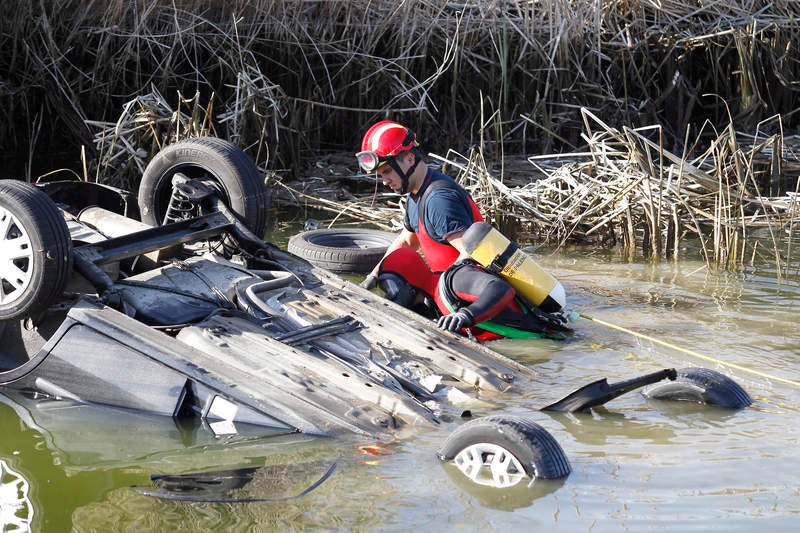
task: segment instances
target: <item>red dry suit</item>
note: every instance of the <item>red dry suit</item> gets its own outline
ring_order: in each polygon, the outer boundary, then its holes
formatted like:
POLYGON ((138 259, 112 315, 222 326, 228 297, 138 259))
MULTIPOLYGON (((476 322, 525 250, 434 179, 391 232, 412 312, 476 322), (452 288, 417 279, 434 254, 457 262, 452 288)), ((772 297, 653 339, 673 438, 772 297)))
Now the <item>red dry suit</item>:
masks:
POLYGON ((433 272, 441 273, 456 261, 460 252, 446 241, 444 236, 466 230, 475 222, 484 220, 477 206, 465 189, 458 184, 450 177, 430 168, 417 194, 409 194, 406 210, 405 228, 416 234, 426 261, 433 272))
POLYGON ((476 325, 470 328, 470 333, 480 342, 509 337, 527 337, 552 336, 548 322, 521 305, 515 298, 516 292, 507 282, 498 276, 487 272, 480 266, 469 260, 457 262, 441 274, 431 271, 418 252, 408 248, 399 248, 385 258, 379 270, 379 284, 386 294, 387 298, 428 318, 436 318, 463 308, 468 309, 476 325))

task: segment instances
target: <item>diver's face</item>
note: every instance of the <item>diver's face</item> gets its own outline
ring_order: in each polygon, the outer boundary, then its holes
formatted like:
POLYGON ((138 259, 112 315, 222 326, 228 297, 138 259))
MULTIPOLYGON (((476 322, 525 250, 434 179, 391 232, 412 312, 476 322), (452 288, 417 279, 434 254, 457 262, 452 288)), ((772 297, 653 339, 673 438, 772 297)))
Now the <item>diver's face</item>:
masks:
POLYGON ((379 167, 376 172, 378 177, 381 181, 383 185, 391 189, 392 191, 397 192, 402 189, 402 179, 390 164, 386 163, 379 167))
MULTIPOLYGON (((403 185, 401 176, 388 162, 381 165, 376 171, 377 176, 385 186, 396 192, 402 191, 403 185)), ((414 155, 410 152, 405 152, 395 157, 394 161, 402 173, 408 173, 415 160, 414 155)))

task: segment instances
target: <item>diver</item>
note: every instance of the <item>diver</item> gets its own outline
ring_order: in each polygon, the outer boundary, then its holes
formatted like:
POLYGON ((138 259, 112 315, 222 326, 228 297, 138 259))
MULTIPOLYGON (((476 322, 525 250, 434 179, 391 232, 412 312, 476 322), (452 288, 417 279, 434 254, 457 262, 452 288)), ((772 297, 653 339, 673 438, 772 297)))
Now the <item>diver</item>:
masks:
MULTIPOLYGON (((474 222, 483 220, 481 213, 468 192, 451 177, 427 166, 422 156, 416 134, 398 123, 388 120, 383 120, 373 125, 364 135, 360 152, 356 154, 360 168, 366 173, 374 173, 385 186, 407 198, 404 220, 404 228, 388 248, 384 257, 401 248, 420 250, 433 271, 441 273, 458 259, 465 257, 461 240, 464 233, 474 222)), ((375 286, 380 262, 366 277, 361 286, 369 290, 375 286)))
POLYGON ((420 254, 409 248, 401 248, 388 255, 380 265, 378 273, 378 285, 384 292, 387 299, 429 318, 437 320, 437 325, 442 329, 467 335, 480 342, 509 338, 544 338, 564 339, 570 331, 566 317, 559 312, 546 312, 534 305, 512 287, 510 283, 497 274, 490 272, 471 258, 460 259, 440 274, 430 269, 420 254))

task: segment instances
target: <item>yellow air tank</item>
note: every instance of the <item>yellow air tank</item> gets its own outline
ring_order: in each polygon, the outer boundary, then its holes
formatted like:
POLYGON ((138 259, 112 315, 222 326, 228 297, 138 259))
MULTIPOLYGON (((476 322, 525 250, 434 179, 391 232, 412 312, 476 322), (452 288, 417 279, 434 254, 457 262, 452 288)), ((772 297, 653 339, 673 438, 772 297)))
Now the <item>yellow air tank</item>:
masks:
POLYGON ((567 302, 564 289, 560 282, 544 270, 527 254, 491 225, 484 222, 476 222, 463 234, 462 241, 467 253, 487 270, 504 278, 522 296, 543 311, 552 313, 561 311, 567 302))

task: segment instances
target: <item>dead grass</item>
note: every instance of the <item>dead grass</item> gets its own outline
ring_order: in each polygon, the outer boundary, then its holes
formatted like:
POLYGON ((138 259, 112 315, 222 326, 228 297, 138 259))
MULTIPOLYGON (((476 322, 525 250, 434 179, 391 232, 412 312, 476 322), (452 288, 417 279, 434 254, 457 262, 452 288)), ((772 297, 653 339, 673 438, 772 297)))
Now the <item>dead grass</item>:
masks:
MULTIPOLYGON (((233 139, 271 168, 297 172, 304 159, 321 151, 350 149, 368 123, 388 115, 413 125, 434 152, 453 146, 481 145, 492 162, 507 153, 524 154, 569 151, 583 147, 581 109, 587 109, 610 124, 661 124, 666 147, 680 146, 687 128, 733 121, 738 131, 752 131, 761 120, 781 113, 788 128, 796 123, 800 36, 798 3, 783 0, 773 3, 660 1, 591 2, 573 0, 450 2, 414 0, 399 3, 354 1, 260 0, 111 1, 7 2, 0 8, 1 72, 8 73, 0 85, 0 138, 6 151, 22 155, 24 177, 32 179, 41 154, 69 149, 75 159, 84 145, 92 162, 98 124, 116 121, 124 105, 157 92, 176 108, 181 94, 206 108, 213 97, 213 112, 209 117, 220 136, 233 139), (484 127, 481 116, 497 116, 484 127)), ((135 175, 108 178, 134 182, 135 175)))
MULTIPOLYGON (((591 2, 572 0, 449 2, 414 0, 400 2, 277 0, 148 0, 4 2, 0 8, 0 72, 0 141, 19 163, 5 172, 32 180, 52 168, 51 154, 67 158, 82 177, 136 189, 143 165, 160 146, 185 136, 211 133, 242 145, 292 202, 322 202, 313 190, 296 186, 306 160, 329 152, 354 151, 367 124, 389 115, 416 128, 427 149, 456 168, 497 224, 520 219, 536 239, 560 245, 570 240, 591 240, 643 251, 649 257, 675 257, 690 236, 699 237, 707 263, 731 269, 762 252, 748 249, 748 233, 758 225, 777 231, 794 221, 797 159, 789 151, 800 108, 800 9, 797 2, 635 0, 618 2, 591 2), (512 176, 504 170, 510 154, 530 156, 530 172, 512 176), (454 145, 467 155, 448 153, 454 145)), ((327 210, 371 210, 372 223, 393 220, 392 198, 337 186, 327 210), (361 194, 371 194, 367 205, 346 203, 362 201, 361 194)), ((786 265, 786 250, 775 236, 774 262, 786 265)))
MULTIPOLYGON (((495 225, 522 242, 548 245, 556 249, 569 244, 579 243, 619 248, 626 257, 642 256, 655 261, 700 254, 711 271, 738 270, 753 263, 772 263, 779 278, 795 266, 792 237, 800 214, 800 138, 783 135, 779 115, 763 123, 755 135, 737 134, 731 127, 713 132, 713 141, 703 149, 698 139, 689 139, 680 155, 664 149, 660 126, 614 129, 584 108, 586 151, 528 157, 529 169, 503 174, 489 167, 480 148, 465 155, 450 150, 445 156, 429 154, 428 161, 439 164, 468 189, 486 217, 495 225), (764 190, 764 184, 776 190, 786 187, 775 180, 793 181, 792 191, 771 195, 764 190)), ((297 181, 295 187, 306 187, 306 193, 292 188, 292 196, 283 198, 283 203, 311 206, 392 229, 400 228, 401 218, 397 195, 379 194, 362 186, 362 194, 341 193, 345 172, 339 171, 324 181, 329 188, 297 181)))

